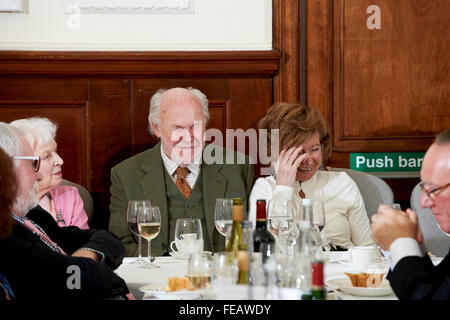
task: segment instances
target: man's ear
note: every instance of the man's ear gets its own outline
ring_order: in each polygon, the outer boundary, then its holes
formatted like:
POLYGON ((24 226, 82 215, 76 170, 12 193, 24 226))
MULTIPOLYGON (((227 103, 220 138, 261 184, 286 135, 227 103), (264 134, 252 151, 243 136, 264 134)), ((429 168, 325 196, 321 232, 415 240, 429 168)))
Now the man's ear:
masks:
POLYGON ((152 129, 153 131, 158 138, 162 137, 161 136, 159 128, 159 125, 154 122, 151 123, 152 129))

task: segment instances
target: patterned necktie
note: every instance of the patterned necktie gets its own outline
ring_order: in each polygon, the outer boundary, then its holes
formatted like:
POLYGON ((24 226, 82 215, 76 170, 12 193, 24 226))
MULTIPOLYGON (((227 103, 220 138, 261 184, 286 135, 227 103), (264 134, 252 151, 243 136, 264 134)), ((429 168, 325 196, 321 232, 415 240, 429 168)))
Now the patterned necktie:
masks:
POLYGON ((25 218, 23 219, 24 223, 24 226, 31 231, 36 234, 40 237, 42 241, 52 248, 52 247, 57 250, 61 253, 65 255, 67 255, 66 254, 62 248, 56 243, 52 240, 39 228, 29 219, 25 218))
POLYGON ((176 186, 186 199, 188 199, 189 198, 192 191, 191 187, 189 185, 186 181, 186 177, 189 172, 190 172, 188 168, 184 167, 178 167, 176 170, 177 178, 176 182, 176 186))

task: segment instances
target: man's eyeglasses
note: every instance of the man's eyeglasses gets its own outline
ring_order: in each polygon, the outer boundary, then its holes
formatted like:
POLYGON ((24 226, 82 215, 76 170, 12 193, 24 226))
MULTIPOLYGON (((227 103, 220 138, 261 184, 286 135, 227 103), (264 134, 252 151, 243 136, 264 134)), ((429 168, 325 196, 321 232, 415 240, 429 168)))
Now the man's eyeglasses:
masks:
POLYGON ((13 159, 18 160, 32 160, 32 164, 35 172, 39 171, 41 159, 39 156, 14 156, 13 159))
POLYGON ((426 184, 423 182, 422 181, 419 185, 422 191, 427 194, 428 197, 434 200, 440 192, 441 192, 446 188, 450 186, 450 183, 448 183, 442 186, 428 190, 426 188, 426 184))

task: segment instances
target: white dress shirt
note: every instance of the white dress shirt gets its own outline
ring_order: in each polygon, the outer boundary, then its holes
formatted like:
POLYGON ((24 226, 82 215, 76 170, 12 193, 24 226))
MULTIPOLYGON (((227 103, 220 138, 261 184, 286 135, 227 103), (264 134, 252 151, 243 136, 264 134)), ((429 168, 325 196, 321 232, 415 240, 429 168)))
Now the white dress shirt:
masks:
POLYGON ((415 239, 411 238, 398 238, 392 242, 389 248, 388 254, 384 253, 388 258, 392 271, 398 262, 405 257, 409 256, 413 256, 424 257, 424 250, 415 239))
POLYGON ((327 238, 328 242, 334 246, 338 245, 347 248, 354 246, 376 245, 373 241, 369 221, 361 194, 356 184, 345 172, 323 171, 317 171, 315 175, 309 180, 301 183, 297 183, 296 187, 284 186, 276 185, 276 181, 274 176, 270 176, 263 178, 259 178, 256 182, 250 194, 250 205, 249 220, 255 224, 256 216, 256 199, 277 200, 292 200, 292 204, 295 212, 299 212, 301 208, 301 199, 298 192, 302 189, 307 198, 323 200, 326 215, 324 231, 327 238))
MULTIPOLYGON (((176 182, 177 178, 176 169, 178 168, 178 164, 176 163, 167 156, 164 152, 161 145, 161 154, 164 166, 174 182, 176 182)), ((187 166, 187 167, 190 171, 186 177, 186 181, 191 188, 192 189, 193 189, 200 172, 200 164, 191 164, 187 166)))

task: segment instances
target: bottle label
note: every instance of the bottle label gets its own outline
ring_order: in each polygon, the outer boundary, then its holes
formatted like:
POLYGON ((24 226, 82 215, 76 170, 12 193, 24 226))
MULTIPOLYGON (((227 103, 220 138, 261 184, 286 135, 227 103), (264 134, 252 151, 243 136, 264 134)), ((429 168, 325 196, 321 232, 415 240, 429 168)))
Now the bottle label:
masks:
POLYGON ((323 288, 324 284, 323 269, 323 262, 313 262, 311 263, 312 271, 312 288, 316 289, 321 288, 323 288))

